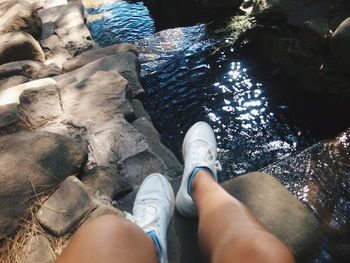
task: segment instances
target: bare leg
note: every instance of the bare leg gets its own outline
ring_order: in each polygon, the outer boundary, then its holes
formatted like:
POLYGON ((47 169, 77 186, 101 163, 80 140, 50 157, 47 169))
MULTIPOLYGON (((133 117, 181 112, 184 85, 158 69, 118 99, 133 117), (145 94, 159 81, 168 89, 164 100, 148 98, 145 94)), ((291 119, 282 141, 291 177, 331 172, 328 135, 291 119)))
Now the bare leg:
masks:
POLYGON ((83 226, 79 229, 62 254, 55 263, 75 263, 79 262, 90 263, 138 263, 159 263, 157 255, 157 251, 151 238, 144 233, 144 231, 135 224, 125 219, 114 216, 102 216, 83 226))
POLYGON ((212 263, 224 263, 228 262, 251 263, 294 263, 295 261, 289 249, 279 240, 265 229, 245 205, 230 195, 218 184, 214 180, 208 172, 201 170, 195 175, 192 185, 192 190, 193 198, 199 211, 199 241, 201 249, 212 263))

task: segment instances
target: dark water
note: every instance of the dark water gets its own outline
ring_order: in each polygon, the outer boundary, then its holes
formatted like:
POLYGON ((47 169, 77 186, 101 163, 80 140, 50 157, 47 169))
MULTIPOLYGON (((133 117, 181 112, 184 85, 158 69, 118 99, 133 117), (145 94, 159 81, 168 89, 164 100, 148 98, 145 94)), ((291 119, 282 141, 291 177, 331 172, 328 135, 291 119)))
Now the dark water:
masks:
POLYGON ((323 138, 333 137, 346 127, 342 121, 344 114, 341 107, 326 106, 312 96, 295 91, 296 84, 260 58, 246 41, 242 40, 237 45, 222 47, 231 40, 231 36, 216 33, 216 26, 203 24, 190 27, 175 28, 155 33, 154 23, 142 1, 132 4, 125 2, 117 2, 86 11, 92 14, 109 12, 109 17, 89 23, 94 40, 102 46, 123 42, 135 43, 141 50, 140 60, 142 64, 142 84, 148 94, 144 101, 144 105, 151 116, 156 127, 162 135, 164 143, 181 159, 180 151, 183 138, 189 127, 199 120, 207 121, 214 129, 218 141, 219 157, 224 169, 220 176, 222 181, 247 172, 259 170, 268 166, 265 170, 273 175, 303 202, 309 205, 320 218, 326 232, 322 251, 313 262, 342 262, 333 258, 341 252, 333 248, 338 246, 346 250, 349 212, 349 170, 350 164, 346 162, 347 154, 341 161, 335 154, 334 146, 315 145, 315 152, 308 152, 299 159, 285 158, 306 149, 323 138), (332 170, 327 169, 328 163, 340 163, 338 168, 335 164, 332 170), (332 153, 331 157, 325 157, 327 153, 332 153), (338 170, 342 174, 333 176, 338 170))

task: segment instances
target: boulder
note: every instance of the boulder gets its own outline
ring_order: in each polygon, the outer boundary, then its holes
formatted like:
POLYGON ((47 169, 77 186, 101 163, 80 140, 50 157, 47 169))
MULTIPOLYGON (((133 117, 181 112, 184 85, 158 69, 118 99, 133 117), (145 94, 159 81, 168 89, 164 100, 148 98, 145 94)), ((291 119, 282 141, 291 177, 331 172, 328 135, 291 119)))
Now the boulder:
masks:
POLYGON ((256 216, 267 229, 285 243, 291 250, 298 260, 304 260, 315 252, 318 248, 322 237, 322 233, 317 218, 312 214, 310 209, 308 208, 297 199, 273 177, 264 173, 249 173, 235 178, 222 184, 222 185, 228 192, 246 205, 256 216))
POLYGON ((36 61, 28 60, 23 61, 16 61, 7 63, 0 66, 0 79, 4 78, 8 78, 15 75, 20 75, 32 80, 37 79, 51 77, 60 75, 63 71, 54 64, 44 64, 36 61))
POLYGON ((329 40, 332 34, 331 31, 330 27, 326 19, 313 19, 305 22, 304 23, 300 30, 299 36, 300 38, 306 45, 308 47, 316 52, 324 50, 328 47, 329 40))
POLYGON ((18 104, 9 104, 1 106, 0 107, 0 130, 2 131, 6 129, 11 126, 18 124, 20 121, 20 116, 18 112, 17 105, 18 104))
POLYGON ((124 181, 119 172, 107 166, 97 166, 92 169, 83 177, 82 181, 86 187, 91 196, 96 198, 101 197, 107 197, 107 199, 112 200, 117 196, 122 193, 131 190, 130 186, 124 181))
POLYGON ((116 44, 108 47, 91 50, 84 52, 80 55, 73 58, 67 61, 63 64, 63 69, 66 73, 67 72, 74 70, 94 61, 106 56, 112 55, 117 53, 130 52, 131 52, 138 56, 138 50, 136 46, 135 45, 126 43, 127 44, 116 44))
POLYGON ((67 119, 71 119, 78 123, 81 122, 90 122, 97 124, 111 120, 116 114, 123 114, 126 119, 134 120, 134 114, 130 103, 126 98, 126 91, 127 81, 115 71, 109 72, 100 71, 93 74, 85 79, 78 78, 76 82, 64 85, 60 87, 60 94, 62 103, 62 107, 67 119))
POLYGON ((349 18, 342 22, 334 33, 331 39, 330 43, 331 53, 333 57, 345 73, 350 74, 350 55, 348 51, 349 50, 350 42, 350 16, 349 18))
POLYGON ((63 63, 65 62, 73 56, 65 49, 65 45, 64 42, 56 35, 54 34, 49 36, 44 39, 40 40, 40 43, 42 47, 45 52, 46 59, 46 63, 53 63, 57 65, 58 67, 62 68, 63 63))
POLYGON ((50 243, 47 237, 42 234, 37 234, 39 235, 33 235, 26 244, 24 249, 26 252, 24 256, 23 263, 53 263, 55 258, 55 256, 52 251, 53 251, 51 247, 50 243))
POLYGON ((59 135, 45 132, 22 132, 17 134, 7 135, 0 137, 0 182, 1 186, 0 193, 0 240, 15 233, 25 217, 28 209, 37 195, 43 191, 48 190, 53 188, 67 177, 80 171, 85 164, 87 157, 85 150, 73 140, 59 135))
POLYGON ((140 83, 138 78, 140 70, 140 65, 137 57, 134 53, 126 52, 104 57, 75 70, 59 76, 57 76, 54 78, 58 83, 59 86, 63 86, 69 84, 69 82, 78 82, 83 81, 91 76, 95 73, 99 71, 108 71, 106 72, 116 71, 128 81, 127 88, 127 95, 132 98, 145 96, 145 92, 140 83))
POLYGON ((41 1, 35 0, 25 0, 27 1, 34 5, 36 10, 42 9, 46 9, 52 7, 63 5, 69 4, 67 0, 39 0, 41 1))
POLYGON ((203 5, 203 6, 211 8, 232 8, 233 10, 237 10, 243 2, 243 0, 200 0, 203 5))
POLYGON ((85 223, 87 223, 96 218, 102 216, 108 215, 112 215, 120 217, 125 217, 125 215, 123 212, 116 208, 110 205, 102 205, 97 207, 89 216, 85 223))
POLYGON ((38 88, 34 88, 26 89, 20 96, 20 100, 19 111, 23 120, 32 128, 36 128, 41 126, 62 116, 63 114, 58 91, 55 85, 50 86, 46 86, 38 88))
POLYGON ((333 5, 332 0, 321 0, 317 1, 311 0, 256 0, 254 2, 253 9, 251 14, 256 17, 268 20, 284 20, 291 25, 300 27, 305 21, 310 20, 315 18, 319 18, 326 17, 333 5))
POLYGON ((39 37, 41 35, 42 27, 42 22, 35 9, 34 6, 26 1, 14 0, 10 0, 6 1, 2 1, 0 4, 0 34, 3 34, 18 31, 23 31, 35 37, 39 37))
POLYGON ((8 63, 12 61, 27 60, 33 60, 41 62, 45 62, 45 56, 43 51, 40 45, 32 36, 27 33, 23 32, 14 32, 10 33, 7 33, 0 36, 0 64, 8 63))
POLYGON ((19 103, 19 98, 22 92, 27 89, 32 88, 38 88, 52 85, 56 85, 56 81, 50 78, 44 78, 46 79, 41 79, 33 81, 28 82, 23 84, 12 87, 6 89, 0 90, 0 106, 3 105, 14 103, 19 103))
POLYGON ((55 235, 58 236, 65 234, 81 220, 82 220, 84 216, 93 210, 95 206, 90 196, 87 192, 82 182, 74 176, 71 176, 66 179, 54 193, 46 200, 38 211, 36 216, 39 223, 55 235))
POLYGON ((132 101, 131 99, 131 103, 134 113, 135 113, 135 117, 136 119, 143 118, 143 117, 149 120, 151 120, 151 118, 150 116, 144 108, 144 107, 141 101, 137 99, 133 99, 132 101))
POLYGON ((14 76, 0 80, 0 91, 8 88, 22 84, 29 81, 29 79, 25 77, 20 75, 15 75, 17 76, 14 76))

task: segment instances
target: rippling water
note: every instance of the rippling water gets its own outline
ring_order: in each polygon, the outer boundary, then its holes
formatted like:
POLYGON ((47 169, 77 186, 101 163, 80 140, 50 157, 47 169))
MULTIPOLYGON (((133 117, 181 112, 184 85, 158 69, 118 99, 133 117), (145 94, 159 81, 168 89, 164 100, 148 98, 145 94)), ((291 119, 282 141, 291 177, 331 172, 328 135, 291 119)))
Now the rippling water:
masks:
MULTIPOLYGON (((264 168, 274 176, 302 201, 308 204, 319 217, 326 233, 322 251, 313 263, 340 262, 332 259, 332 255, 338 255, 349 248, 349 216, 350 212, 349 193, 349 134, 332 144, 317 144, 307 151, 289 158, 284 158, 311 146, 317 141, 304 126, 300 126, 296 120, 308 114, 303 106, 311 102, 306 98, 289 91, 293 83, 286 78, 279 79, 274 68, 257 58, 248 43, 242 42, 234 46, 224 47, 226 42, 230 41, 230 37, 217 34, 214 29, 203 24, 190 27, 171 29, 154 33, 154 22, 142 2, 131 4, 124 2, 118 2, 87 10, 91 14, 104 13, 106 17, 88 24, 95 41, 102 46, 123 42, 135 43, 141 50, 140 59, 142 66, 142 84, 148 94, 144 101, 145 106, 158 130, 162 135, 164 143, 181 159, 180 149, 184 135, 191 125, 200 120, 207 121, 214 128, 218 143, 220 157, 224 170, 221 174, 221 181, 244 173, 264 168)), ((323 111, 319 105, 315 104, 310 107, 317 117, 316 123, 328 122, 324 117, 327 111, 323 111)), ((340 114, 329 111, 332 120, 340 114)), ((306 122, 313 122, 312 118, 308 117, 306 122)), ((320 133, 324 130, 321 125, 320 133)))

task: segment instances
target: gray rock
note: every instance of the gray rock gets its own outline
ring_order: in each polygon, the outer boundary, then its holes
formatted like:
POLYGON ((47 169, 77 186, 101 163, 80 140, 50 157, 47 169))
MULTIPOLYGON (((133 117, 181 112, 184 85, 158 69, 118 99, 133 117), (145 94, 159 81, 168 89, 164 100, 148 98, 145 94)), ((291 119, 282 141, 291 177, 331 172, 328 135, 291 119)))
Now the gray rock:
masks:
POLYGON ((125 218, 125 214, 123 212, 116 208, 110 205, 102 205, 97 207, 89 216, 85 223, 87 223, 96 218, 107 215, 112 215, 125 218))
POLYGON ((24 258, 24 263, 53 263, 55 258, 55 257, 51 251, 52 251, 52 249, 49 241, 48 238, 41 234, 37 235, 32 236, 28 242, 25 247, 26 252, 24 258))
POLYGON ((105 166, 97 166, 92 169, 83 177, 82 181, 86 187, 91 196, 96 197, 101 196, 105 196, 112 200, 118 195, 124 192, 131 190, 130 186, 124 181, 119 172, 109 167, 105 166))
POLYGON ((12 0, 2 1, 0 4, 0 34, 3 34, 18 31, 23 31, 34 36, 35 37, 39 37, 41 33, 42 27, 42 22, 35 9, 34 6, 26 1, 12 0))
POLYGON ((10 77, 16 75, 20 75, 32 80, 49 77, 60 75, 63 71, 54 64, 44 64, 36 61, 28 60, 18 61, 6 63, 7 64, 0 65, 0 79, 10 77))
POLYGON ((64 181, 56 191, 52 194, 48 200, 43 203, 36 216, 41 225, 42 225, 52 233, 57 236, 67 233, 70 229, 82 220, 84 216, 95 208, 95 206, 91 198, 87 192, 82 182, 74 176, 70 176, 64 181))
POLYGON ((41 79, 32 81, 25 83, 12 87, 6 89, 0 90, 0 106, 3 105, 14 103, 19 103, 19 98, 22 92, 27 89, 32 88, 38 88, 52 85, 56 85, 56 81, 50 78, 44 78, 46 79, 41 79))
POLYGON ((78 79, 78 81, 71 84, 67 84, 60 87, 60 94, 62 103, 62 107, 68 119, 74 120, 77 122, 92 122, 96 124, 111 120, 116 114, 123 114, 128 119, 134 119, 134 114, 130 103, 126 98, 126 90, 127 81, 116 72, 105 72, 101 71, 93 74, 85 79, 78 79))
POLYGON ((163 161, 157 156, 153 153, 148 150, 146 151, 140 152, 132 156, 123 159, 118 162, 118 167, 126 181, 132 185, 134 189, 141 185, 143 181, 149 174, 156 173, 160 173, 167 176, 169 172, 166 167, 163 161))
POLYGON ((0 91, 11 87, 19 85, 28 81, 29 81, 29 79, 23 76, 17 75, 15 76, 14 76, 0 80, 0 91))
POLYGON ((227 8, 238 9, 243 2, 243 0, 200 0, 200 1, 203 5, 203 6, 211 8, 227 8))
POLYGON ((140 65, 137 57, 135 54, 128 52, 124 53, 121 53, 105 57, 93 62, 73 71, 67 73, 54 78, 58 83, 59 86, 67 85, 70 82, 79 82, 84 80, 88 78, 98 71, 116 71, 125 78, 128 82, 128 87, 127 85, 128 93, 132 98, 142 96, 146 93, 145 92, 139 82, 138 77, 140 70, 140 65))
POLYGON ((308 47, 317 52, 323 50, 328 47, 329 40, 331 36, 331 30, 329 25, 326 19, 313 19, 305 22, 304 23, 300 30, 299 38, 300 36, 300 38, 308 47))
POLYGON ((117 114, 111 121, 88 127, 87 134, 89 145, 91 162, 96 165, 105 165, 115 167, 118 161, 122 160, 149 149, 149 147, 145 140, 144 136, 137 132, 133 126, 124 119, 123 115, 117 114))
POLYGON ((23 32, 13 32, 11 33, 4 34, 0 36, 0 64, 8 63, 12 61, 27 60, 33 60, 41 62, 45 62, 45 56, 43 51, 41 47, 37 41, 33 37, 27 33, 23 32))
POLYGON ((262 173, 249 173, 235 178, 222 184, 222 185, 228 192, 246 205, 247 205, 267 229, 285 243, 292 251, 298 260, 304 259, 311 255, 317 249, 322 236, 319 223, 315 216, 311 212, 308 208, 299 201, 272 176, 262 173))
POLYGON ((151 118, 149 114, 148 114, 144 108, 144 107, 141 101, 137 99, 133 99, 132 101, 131 99, 131 103, 134 113, 135 113, 135 117, 136 119, 143 118, 143 117, 149 120, 151 120, 151 118))
POLYGON ((27 211, 31 204, 31 198, 45 190, 51 189, 67 177, 80 171, 85 164, 87 157, 85 150, 78 144, 71 139, 55 134, 43 132, 23 132, 13 135, 7 135, 0 137, 0 182, 1 186, 0 193, 0 240, 13 234, 19 227, 26 215, 27 211))
POLYGON ((65 48, 65 45, 63 41, 56 35, 51 35, 39 41, 45 52, 46 59, 46 63, 55 63, 58 67, 62 68, 63 63, 65 62, 72 57, 72 53, 71 55, 65 48))
POLYGON ((350 55, 348 51, 349 51, 350 41, 350 16, 349 18, 342 22, 334 33, 331 39, 330 43, 331 53, 334 58, 336 61, 340 66, 345 73, 350 74, 350 55))
POLYGON ((297 0, 255 0, 253 8, 252 15, 257 17, 269 20, 286 20, 288 24, 300 27, 305 21, 310 20, 315 18, 319 18, 326 17, 333 5, 332 0, 318 0, 320 1, 308 0, 303 1, 297 0))
POLYGON ((136 130, 145 136, 147 144, 150 146, 152 152, 156 155, 163 161, 166 166, 168 170, 168 176, 175 177, 181 174, 183 169, 181 164, 170 150, 162 144, 160 140, 160 136, 158 132, 153 125, 152 122, 145 118, 141 118, 136 120, 131 124, 136 128, 136 130))
POLYGON ((6 105, 0 106, 0 130, 4 130, 11 126, 18 124, 20 121, 20 116, 18 112, 17 105, 18 104, 8 104, 6 105))
POLYGON ((69 2, 66 0, 39 0, 41 1, 33 0, 25 0, 34 5, 36 10, 42 9, 46 9, 52 7, 63 5, 65 5, 69 2))
POLYGON ((26 89, 20 96, 20 100, 19 111, 23 120, 32 128, 36 128, 41 126, 62 116, 63 114, 58 91, 56 86, 45 86, 45 87, 26 89))
POLYGON ((67 72, 74 70, 94 61, 106 56, 109 56, 118 53, 127 52, 131 52, 138 56, 138 50, 136 46, 132 44, 126 44, 128 43, 124 44, 116 44, 108 47, 91 50, 85 52, 80 55, 73 58, 67 61, 63 64, 63 69, 66 73, 67 72))

